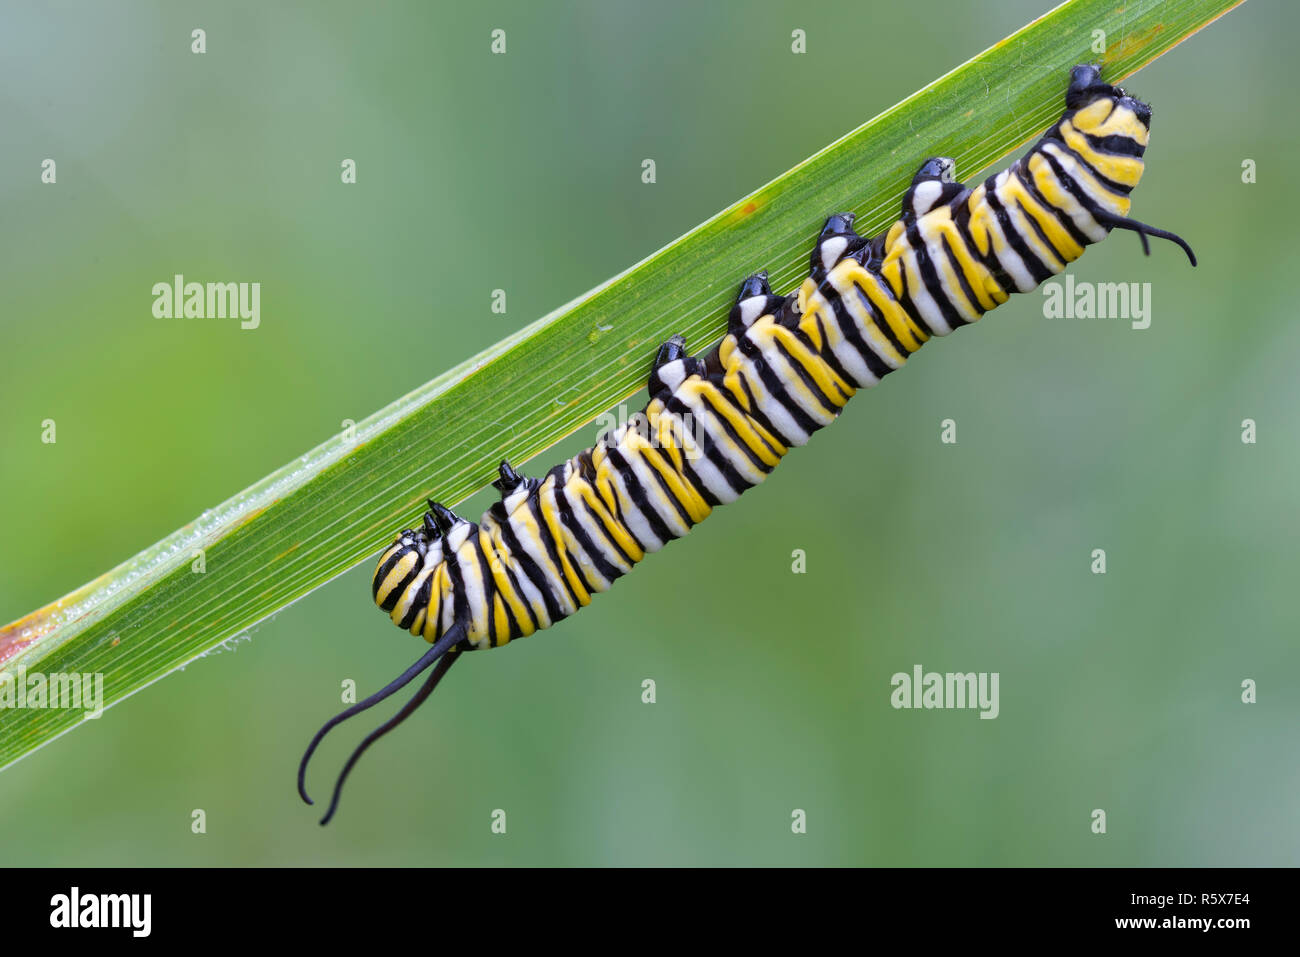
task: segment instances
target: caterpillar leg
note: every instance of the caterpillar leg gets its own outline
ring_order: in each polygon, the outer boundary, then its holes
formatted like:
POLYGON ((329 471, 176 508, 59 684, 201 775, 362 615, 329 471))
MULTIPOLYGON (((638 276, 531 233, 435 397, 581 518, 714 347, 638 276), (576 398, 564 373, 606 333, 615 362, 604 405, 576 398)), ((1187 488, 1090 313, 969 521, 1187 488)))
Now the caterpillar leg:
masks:
POLYGON ((466 521, 442 505, 431 500, 426 500, 430 510, 424 515, 424 530, 432 537, 443 537, 456 525, 466 521))
POLYGON ((856 217, 852 212, 834 214, 827 219, 818 237, 817 242, 810 259, 810 274, 814 282, 820 284, 835 265, 848 256, 858 253, 867 247, 868 241, 859 235, 853 228, 853 223, 856 217))
POLYGON ((503 499, 518 491, 521 487, 526 488, 530 491, 540 485, 541 480, 528 477, 516 471, 507 460, 502 460, 498 469, 498 478, 491 483, 501 494, 503 499))
POLYGON ((684 336, 674 335, 661 345, 654 361, 648 382, 648 390, 652 398, 665 393, 672 393, 691 375, 704 374, 704 367, 700 359, 686 356, 684 336))
POLYGON ((931 157, 924 162, 915 175, 911 185, 905 194, 902 205, 902 217, 905 224, 909 225, 935 208, 952 202, 966 189, 955 180, 956 162, 948 157, 931 157))
POLYGON ((361 756, 374 742, 400 724, 424 702, 460 654, 451 649, 465 637, 465 626, 458 622, 413 665, 382 689, 330 719, 313 737, 300 762, 298 773, 298 791, 303 800, 310 805, 314 803, 307 794, 305 788, 305 772, 311 757, 325 735, 341 722, 378 704, 408 684, 431 666, 438 663, 419 690, 397 714, 366 737, 354 751, 338 776, 328 809, 320 824, 327 824, 337 809, 342 787, 351 770, 361 756))
POLYGON ((762 315, 775 314, 784 302, 784 298, 774 295, 769 283, 766 271, 760 271, 749 276, 742 284, 729 314, 728 331, 733 335, 739 335, 762 315))

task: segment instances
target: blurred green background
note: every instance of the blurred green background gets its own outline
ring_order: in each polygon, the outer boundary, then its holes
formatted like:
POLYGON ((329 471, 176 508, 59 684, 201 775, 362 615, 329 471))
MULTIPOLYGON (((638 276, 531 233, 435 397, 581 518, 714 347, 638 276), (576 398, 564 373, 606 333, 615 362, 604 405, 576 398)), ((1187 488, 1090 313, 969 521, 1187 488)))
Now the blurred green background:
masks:
MULTIPOLYGON (((1163 243, 1145 260, 1135 237, 1117 234, 1078 263, 1075 279, 1152 283, 1153 325, 1043 319, 1040 296, 1020 297, 852 404, 840 422, 787 460, 771 479, 554 631, 465 661, 414 720, 374 749, 352 777, 338 819, 323 830, 293 792, 295 762, 351 677, 363 693, 388 681, 422 650, 371 605, 368 562, 264 623, 232 650, 201 659, 0 774, 3 865, 600 864, 1282 865, 1296 863, 1300 660, 1296 590, 1300 332, 1295 327, 1293 49, 1300 9, 1249 3, 1138 74, 1127 85, 1154 106, 1153 140, 1134 215, 1187 236, 1203 260, 1198 270, 1163 243), (890 676, 912 669, 1000 672, 1001 715, 891 709, 890 676), (940 444, 939 422, 957 419, 958 445, 940 444), (1107 549, 1108 574, 1089 573, 1095 547, 1107 549), (1108 834, 1090 833, 1092 809, 1107 810, 1108 834), (1259 682, 1258 704, 1240 703, 1243 679, 1259 682), (1240 442, 1245 417, 1258 421, 1258 445, 1240 442), (791 834, 793 808, 807 811, 808 834, 791 834), (1245 158, 1258 161, 1258 184, 1240 182, 1245 158), (191 834, 192 809, 205 809, 207 834, 191 834), (793 549, 806 550, 807 574, 791 574, 793 549), (657 704, 640 702, 645 677, 657 681, 657 704), (496 808, 508 812, 506 835, 489 830, 496 808)), ((617 272, 1044 11, 1044 0, 617 5, 597 3, 382 4, 8 3, 0 17, 0 279, 1 621, 15 618, 93 578, 364 415, 617 272), (150 287, 179 271, 195 279, 262 282, 262 326, 153 319, 150 287), (488 55, 489 31, 507 30, 508 55, 488 55), (339 184, 341 159, 357 160, 358 185, 339 184), (58 185, 39 184, 43 158, 57 159, 58 185), (508 290, 507 315, 490 312, 492 289, 508 290), (206 29, 208 53, 189 53, 193 28, 206 29), (792 29, 807 31, 808 53, 789 53, 792 29), (644 157, 657 160, 657 185, 639 181, 644 157), (44 418, 57 420, 57 445, 39 442, 44 418)), ((323 747, 311 781, 322 796, 362 726, 323 747)))

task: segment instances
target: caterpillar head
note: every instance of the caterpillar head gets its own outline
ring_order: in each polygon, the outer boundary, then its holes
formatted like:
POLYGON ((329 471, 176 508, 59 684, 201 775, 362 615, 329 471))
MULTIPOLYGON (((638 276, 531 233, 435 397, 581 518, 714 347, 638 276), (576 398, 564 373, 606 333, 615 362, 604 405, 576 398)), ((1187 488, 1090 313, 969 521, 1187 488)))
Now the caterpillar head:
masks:
POLYGON ((1076 129, 1086 135, 1108 138, 1110 144, 1120 152, 1141 156, 1146 147, 1152 109, 1145 103, 1127 94, 1125 90, 1102 81, 1099 67, 1090 63, 1074 67, 1066 94, 1067 111, 1063 120, 1068 119, 1076 129))

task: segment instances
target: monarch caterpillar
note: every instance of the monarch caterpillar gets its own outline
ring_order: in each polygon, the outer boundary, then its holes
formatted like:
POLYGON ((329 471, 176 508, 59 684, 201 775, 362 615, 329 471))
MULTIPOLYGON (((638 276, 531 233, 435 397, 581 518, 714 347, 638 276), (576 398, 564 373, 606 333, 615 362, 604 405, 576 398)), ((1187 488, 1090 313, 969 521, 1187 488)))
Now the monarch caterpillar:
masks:
POLYGON ((1149 255, 1148 235, 1172 240, 1197 264, 1190 246, 1178 236, 1128 218, 1130 192, 1142 176, 1151 112, 1148 106, 1103 81, 1096 65, 1073 68, 1062 116, 1020 160, 971 189, 956 182, 951 158, 930 158, 920 167, 903 198, 900 218, 885 232, 869 240, 854 232, 851 212, 829 216, 812 251, 809 277, 787 297, 774 294, 763 271, 743 281, 721 343, 701 355, 687 356, 680 335, 661 345, 649 376, 649 398, 640 428, 625 425, 606 432, 593 447, 550 469, 542 478, 524 477, 503 461, 494 484, 502 496, 475 525, 431 500, 421 528, 403 530, 380 557, 371 588, 374 601, 399 625, 433 645, 416 663, 386 687, 331 719, 313 738, 299 765, 298 788, 305 802, 305 767, 323 736, 338 723, 381 702, 436 664, 416 694, 396 715, 365 738, 341 769, 323 825, 334 815, 344 781, 363 752, 420 706, 463 651, 498 646, 551 625, 578 610, 643 559, 764 479, 787 452, 833 421, 856 390, 875 385, 930 339, 976 321, 1015 292, 1030 292, 1116 228, 1135 231, 1149 255))

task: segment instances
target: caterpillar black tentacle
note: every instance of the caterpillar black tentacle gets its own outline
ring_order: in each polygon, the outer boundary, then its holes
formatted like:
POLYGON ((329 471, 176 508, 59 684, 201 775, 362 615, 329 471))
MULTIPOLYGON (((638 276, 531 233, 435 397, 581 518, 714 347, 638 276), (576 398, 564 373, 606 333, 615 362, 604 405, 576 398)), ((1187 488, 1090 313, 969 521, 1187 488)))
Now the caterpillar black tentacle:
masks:
POLYGON ((683 337, 673 336, 659 348, 648 377, 650 399, 639 422, 608 431, 591 447, 536 478, 525 478, 504 461, 494 485, 502 495, 477 525, 432 502, 420 529, 403 531, 379 558, 372 597, 396 624, 435 646, 396 682, 330 721, 311 743, 301 769, 323 735, 338 722, 383 700, 439 660, 438 667, 398 716, 373 733, 351 757, 336 786, 332 814, 343 780, 365 747, 418 707, 460 652, 498 646, 550 626, 577 611, 641 561, 765 478, 788 451, 834 420, 851 396, 900 368, 926 341, 977 321, 1016 292, 1030 292, 1116 228, 1136 231, 1147 250, 1149 235, 1177 242, 1196 265, 1191 247, 1176 235, 1127 218, 1130 192, 1142 176, 1151 109, 1103 80, 1096 66, 1078 66, 1072 72, 1063 116, 1019 160, 971 189, 956 181, 953 160, 934 156, 921 165, 903 198, 899 217, 885 233, 866 239, 854 231, 851 211, 829 216, 811 252, 809 277, 788 297, 774 294, 763 271, 742 282, 722 342, 698 357, 686 354, 683 337))
POLYGON ((297 783, 299 793, 303 801, 310 805, 314 803, 306 792, 305 781, 306 768, 317 747, 329 731, 343 721, 374 706, 404 687, 436 662, 437 666, 420 690, 397 715, 368 736, 354 751, 337 778, 330 805, 320 823, 325 826, 335 813, 343 784, 351 769, 373 742, 399 724, 425 700, 460 654, 452 649, 463 639, 463 628, 452 629, 437 642, 401 675, 382 689, 330 719, 314 736, 300 761, 297 783))

